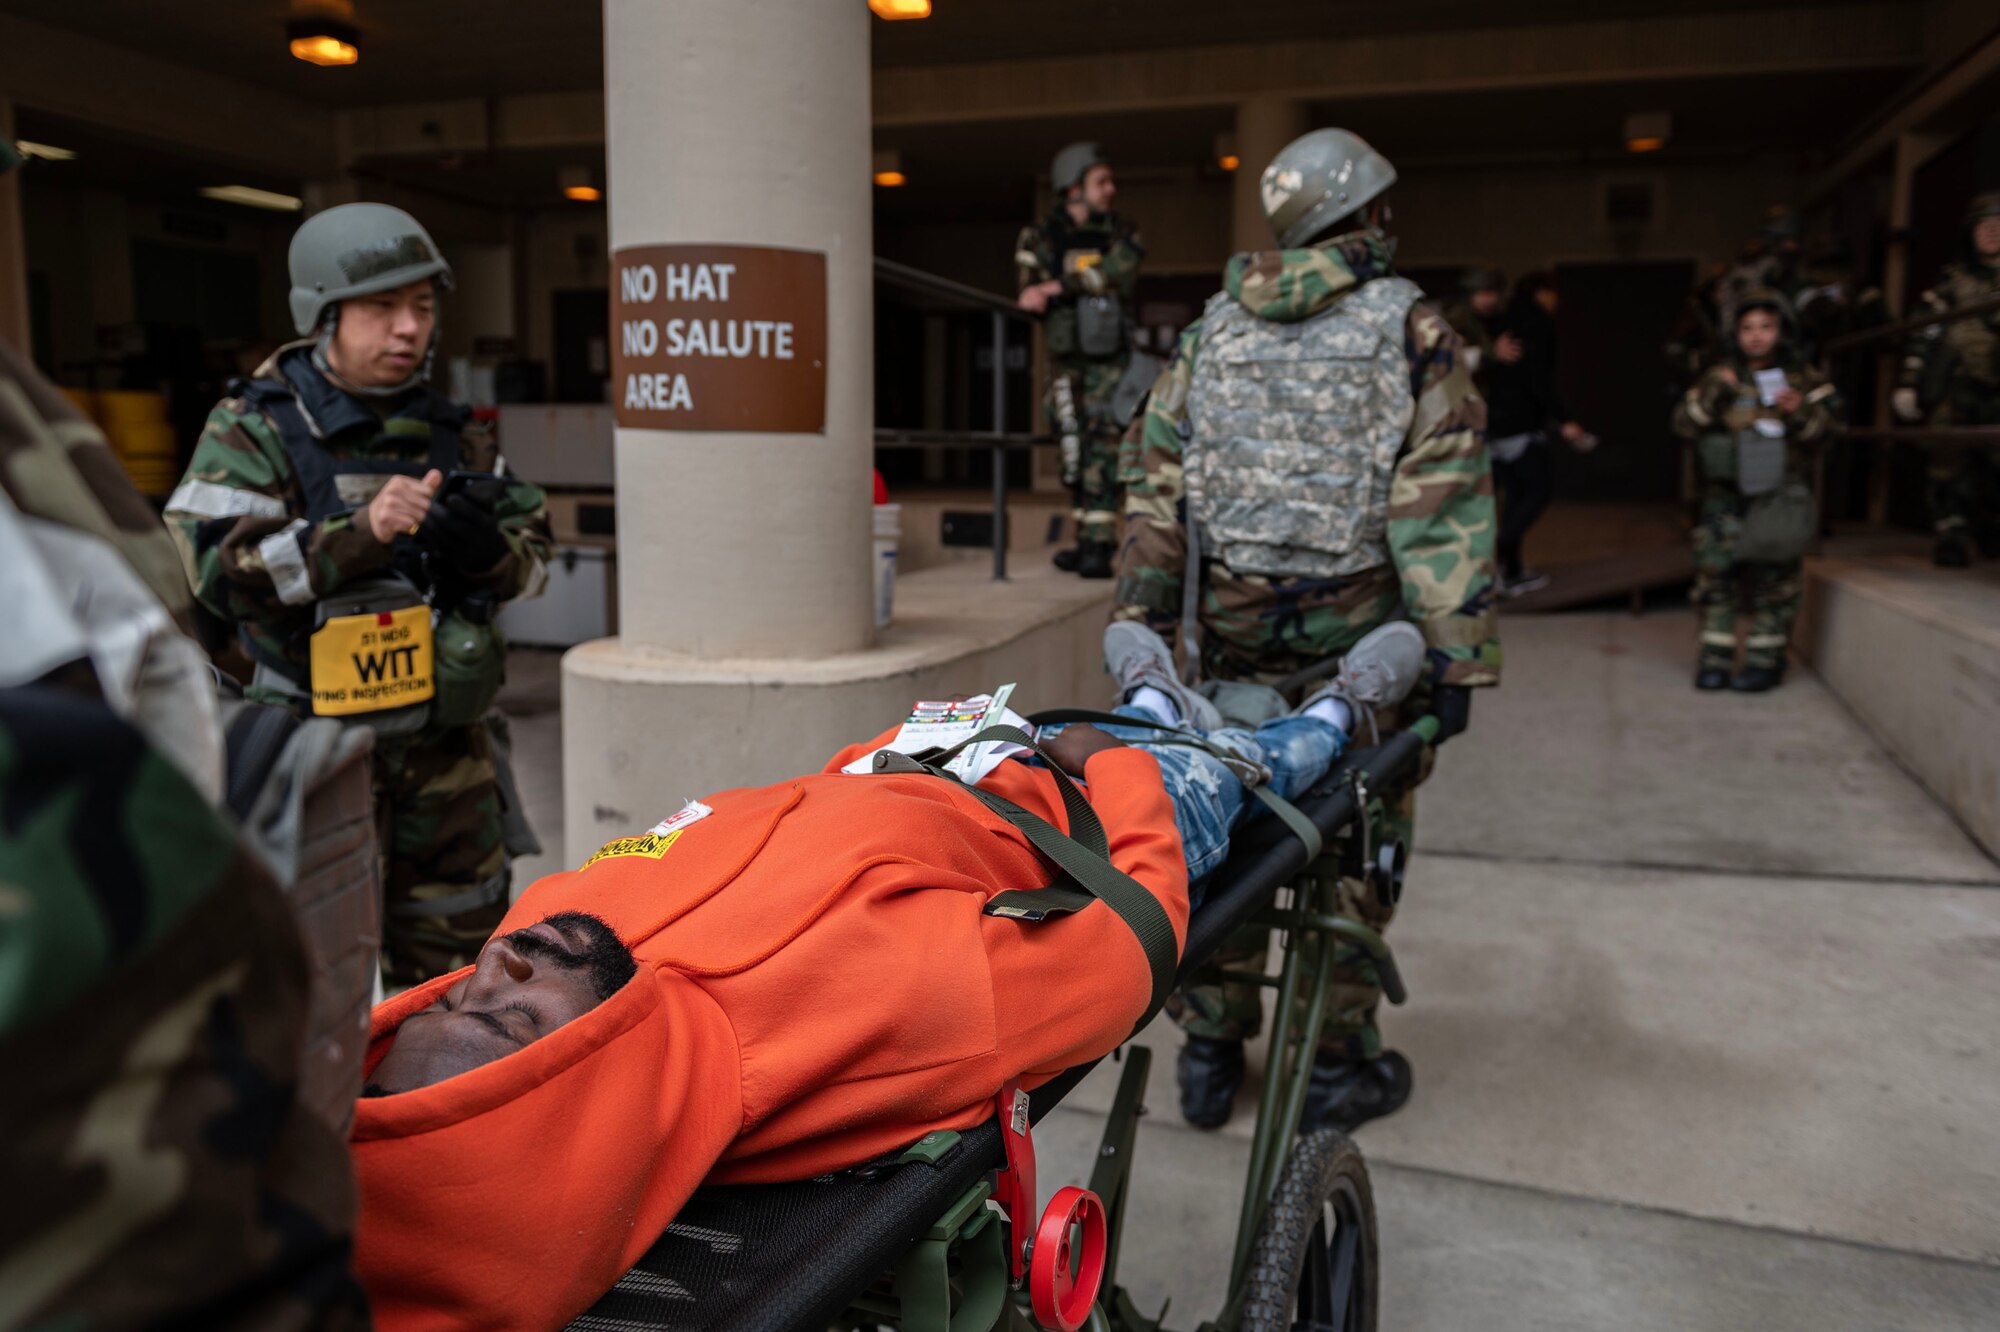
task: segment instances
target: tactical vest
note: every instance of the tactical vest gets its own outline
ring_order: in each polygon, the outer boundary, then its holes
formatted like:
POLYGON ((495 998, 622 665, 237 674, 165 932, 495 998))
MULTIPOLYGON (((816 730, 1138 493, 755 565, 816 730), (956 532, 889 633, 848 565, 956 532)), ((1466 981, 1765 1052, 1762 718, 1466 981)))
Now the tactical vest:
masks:
MULTIPOLYGON (((1943 342, 1956 375, 1988 387, 2000 386, 2000 315, 1990 312, 1984 315, 1956 320, 1944 326, 1943 342)), ((1973 304, 2000 294, 2000 286, 1986 273, 1969 267, 1954 265, 1943 283, 1951 306, 1955 308, 1973 304)))
MULTIPOLYGON (((354 583, 317 602, 306 671, 282 655, 266 652, 243 626, 239 638, 257 666, 260 687, 302 695, 314 713, 367 724, 386 735, 414 733, 430 722, 436 686, 432 616, 423 594, 426 581, 414 539, 398 535, 392 571, 354 583), (336 690, 314 675, 328 674, 334 661, 344 664, 336 690)), ((420 478, 433 469, 448 473, 458 466, 465 410, 428 391, 414 404, 417 410, 390 420, 427 435, 424 459, 336 455, 327 447, 301 396, 326 397, 320 384, 297 384, 296 376, 317 373, 288 357, 275 378, 233 382, 228 391, 274 423, 300 486, 307 524, 365 507, 393 475, 420 478)))
POLYGON ((1234 572, 1275 576, 1331 577, 1385 565, 1390 559, 1385 538, 1393 468, 1414 417, 1415 401, 1404 337, 1410 310, 1422 294, 1416 284, 1396 276, 1371 280, 1304 321, 1284 323, 1258 318, 1225 292, 1208 301, 1188 397, 1190 435, 1184 455, 1189 517, 1201 527, 1204 549, 1234 572))
MULTIPOLYGON (((1044 318, 1044 338, 1051 357, 1113 360, 1127 350, 1131 340, 1130 320, 1118 290, 1112 289, 1100 295, 1062 295, 1051 300, 1044 318)), ((1102 224, 1079 226, 1060 208, 1042 227, 1043 242, 1048 246, 1058 269, 1054 276, 1067 280, 1084 268, 1101 264, 1117 240, 1117 230, 1108 216, 1102 224)))

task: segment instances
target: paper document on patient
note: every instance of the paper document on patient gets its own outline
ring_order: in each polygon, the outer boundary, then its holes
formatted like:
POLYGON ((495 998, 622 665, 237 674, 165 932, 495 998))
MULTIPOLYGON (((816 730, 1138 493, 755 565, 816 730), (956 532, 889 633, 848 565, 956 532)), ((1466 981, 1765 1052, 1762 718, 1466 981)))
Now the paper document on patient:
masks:
MULTIPOLYGON (((956 745, 990 725, 1007 724, 1034 736, 1034 727, 1006 705, 1016 685, 1008 682, 991 693, 964 699, 917 702, 885 749, 911 755, 956 745)), ((1022 746, 998 742, 987 742, 967 748, 945 766, 964 782, 975 784, 1009 756, 1026 752, 1022 746)), ((843 772, 859 774, 873 773, 875 750, 843 767, 843 772)))

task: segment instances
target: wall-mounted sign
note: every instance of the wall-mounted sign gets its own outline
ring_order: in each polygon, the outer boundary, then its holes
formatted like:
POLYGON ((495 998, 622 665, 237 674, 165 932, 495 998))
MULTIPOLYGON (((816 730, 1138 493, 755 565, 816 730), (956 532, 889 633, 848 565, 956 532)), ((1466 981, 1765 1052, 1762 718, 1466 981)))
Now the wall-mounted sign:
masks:
POLYGON ((672 430, 814 433, 824 430, 826 369, 826 257, 822 252, 735 245, 650 245, 617 249, 612 262, 612 383, 615 421, 623 426, 672 430))

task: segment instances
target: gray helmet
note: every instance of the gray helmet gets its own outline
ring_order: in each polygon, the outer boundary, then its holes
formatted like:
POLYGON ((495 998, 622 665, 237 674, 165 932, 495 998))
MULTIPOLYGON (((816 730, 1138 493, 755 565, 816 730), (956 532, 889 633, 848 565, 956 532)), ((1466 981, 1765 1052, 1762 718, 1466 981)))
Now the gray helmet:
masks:
POLYGON ((1295 248, 1342 218, 1361 209, 1389 189, 1398 180, 1394 167, 1357 135, 1341 128, 1313 130, 1281 149, 1261 176, 1260 191, 1265 213, 1280 247, 1295 248))
POLYGON ((1059 197, 1080 183, 1092 167, 1110 164, 1098 143, 1085 141, 1070 144, 1059 151, 1053 159, 1051 170, 1052 183, 1059 197))
POLYGON ((1474 265, 1462 271, 1459 282, 1461 289, 1468 294, 1481 291, 1501 292, 1505 290, 1506 280, 1504 273, 1497 268, 1483 265, 1474 265))
POLYGON ((298 334, 308 335, 318 328, 328 306, 351 297, 395 289, 427 277, 435 280, 442 291, 452 290, 452 272, 424 227, 405 211, 385 204, 363 202, 336 206, 308 218, 294 235, 289 248, 290 306, 298 334))

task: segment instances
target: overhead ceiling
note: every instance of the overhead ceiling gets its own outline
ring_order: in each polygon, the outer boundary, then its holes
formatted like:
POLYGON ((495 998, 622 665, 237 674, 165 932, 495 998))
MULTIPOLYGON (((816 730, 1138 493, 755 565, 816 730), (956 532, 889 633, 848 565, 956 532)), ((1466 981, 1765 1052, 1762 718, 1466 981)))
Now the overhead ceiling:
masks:
MULTIPOLYGON (((80 32, 320 103, 346 105, 595 87, 602 81, 602 6, 587 0, 353 0, 362 58, 350 67, 318 68, 289 57, 285 40, 286 0, 0 0, 0 11, 80 32)), ((1263 0, 1231 5, 1208 0, 936 0, 933 16, 921 21, 872 23, 875 63, 882 67, 941 64, 1031 57, 1447 28, 1508 26, 1607 17, 1605 0, 1427 0, 1263 0)), ((1739 7, 1728 0, 1619 0, 1617 17, 1724 11, 1739 7)), ((1817 0, 1758 0, 1761 8, 1808 6, 1817 0)))

